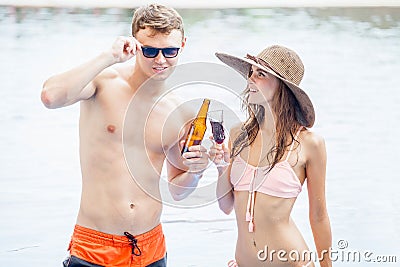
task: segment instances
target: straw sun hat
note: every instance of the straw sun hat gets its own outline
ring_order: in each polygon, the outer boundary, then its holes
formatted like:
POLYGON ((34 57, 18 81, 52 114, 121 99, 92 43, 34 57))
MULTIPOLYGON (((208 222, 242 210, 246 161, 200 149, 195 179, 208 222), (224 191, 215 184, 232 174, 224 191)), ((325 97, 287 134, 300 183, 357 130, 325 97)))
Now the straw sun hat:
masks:
POLYGON ((302 62, 298 55, 291 49, 278 45, 274 45, 266 48, 255 57, 248 54, 245 58, 240 58, 230 55, 222 53, 216 53, 216 56, 223 62, 237 71, 247 80, 251 66, 253 65, 273 75, 284 82, 293 93, 299 104, 299 108, 296 108, 296 118, 304 127, 312 127, 315 120, 315 112, 311 100, 304 91, 299 86, 304 74, 304 67, 302 62))

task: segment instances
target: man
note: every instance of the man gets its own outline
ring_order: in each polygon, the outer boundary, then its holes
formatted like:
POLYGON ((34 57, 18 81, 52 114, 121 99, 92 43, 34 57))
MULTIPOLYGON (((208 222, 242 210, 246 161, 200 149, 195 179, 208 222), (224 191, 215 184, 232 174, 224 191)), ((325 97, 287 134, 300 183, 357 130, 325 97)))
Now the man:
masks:
POLYGON ((184 128, 193 117, 192 113, 182 108, 176 98, 169 94, 160 98, 165 88, 165 80, 171 73, 185 45, 185 40, 182 19, 175 10, 161 5, 153 4, 137 9, 133 15, 132 28, 132 37, 118 37, 110 50, 103 52, 91 60, 66 72, 51 77, 44 83, 41 99, 47 108, 59 108, 80 102, 80 153, 82 177, 82 195, 77 221, 69 248, 71 256, 64 262, 64 266, 166 266, 166 251, 164 237, 160 223, 162 204, 160 200, 159 181, 162 167, 166 158, 169 188, 174 199, 179 200, 185 197, 193 190, 208 162, 204 147, 194 146, 182 158, 179 145, 184 137, 184 128), (135 64, 113 64, 124 62, 135 57, 135 64))

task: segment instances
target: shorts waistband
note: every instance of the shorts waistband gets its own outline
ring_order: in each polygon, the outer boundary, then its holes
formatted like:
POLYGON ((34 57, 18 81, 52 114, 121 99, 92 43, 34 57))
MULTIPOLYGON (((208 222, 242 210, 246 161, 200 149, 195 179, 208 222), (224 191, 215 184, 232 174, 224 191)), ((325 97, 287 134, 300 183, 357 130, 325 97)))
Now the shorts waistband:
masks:
MULTIPOLYGON (((131 243, 127 236, 116 235, 100 232, 96 230, 84 227, 79 225, 75 225, 73 237, 81 240, 85 240, 91 242, 100 243, 107 246, 121 246, 119 247, 131 246, 131 243)), ((163 234, 161 223, 154 228, 147 232, 133 236, 137 241, 138 245, 147 245, 158 236, 163 234)))

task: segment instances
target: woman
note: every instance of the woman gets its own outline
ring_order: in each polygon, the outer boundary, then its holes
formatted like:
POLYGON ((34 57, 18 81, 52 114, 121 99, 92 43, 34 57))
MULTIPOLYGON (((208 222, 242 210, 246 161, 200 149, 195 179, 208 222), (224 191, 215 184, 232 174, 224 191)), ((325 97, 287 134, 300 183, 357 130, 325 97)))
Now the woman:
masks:
POLYGON ((322 267, 331 266, 331 261, 327 253, 331 246, 331 229, 325 199, 326 152, 323 138, 310 131, 315 119, 314 108, 309 98, 299 85, 304 73, 304 67, 298 55, 292 50, 282 46, 275 45, 266 48, 255 57, 247 55, 246 59, 219 53, 215 54, 220 60, 240 73, 247 79, 247 86, 244 92, 244 104, 249 115, 245 122, 231 129, 229 147, 214 145, 210 150, 209 154, 218 168, 219 176, 217 188, 217 194, 220 208, 228 215, 234 207, 238 229, 238 236, 236 248, 236 262, 231 261, 229 266, 251 267, 260 266, 314 266, 313 262, 318 255, 322 267), (289 215, 306 179, 309 199, 309 217, 317 252, 310 252, 301 234, 289 215), (231 162, 227 165, 221 164, 222 161, 231 162))

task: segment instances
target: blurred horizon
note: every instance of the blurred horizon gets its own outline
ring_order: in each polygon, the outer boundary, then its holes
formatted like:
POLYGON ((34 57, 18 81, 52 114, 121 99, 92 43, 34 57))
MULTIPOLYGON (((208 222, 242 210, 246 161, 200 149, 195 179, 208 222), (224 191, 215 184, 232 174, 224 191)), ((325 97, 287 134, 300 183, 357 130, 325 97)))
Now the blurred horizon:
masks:
POLYGON ((164 0, 143 0, 139 1, 123 0, 103 0, 99 1, 81 0, 0 0, 0 6, 29 7, 72 7, 95 8, 133 8, 144 5, 153 3, 157 3, 181 9, 195 9, 202 8, 206 9, 221 8, 257 8, 280 7, 373 7, 400 7, 400 1, 396 0, 382 0, 378 1, 374 0, 354 0, 350 1, 346 0, 325 0, 321 1, 309 0, 288 0, 284 1, 276 0, 263 1, 255 0, 238 1, 224 0, 210 1, 164 0))

